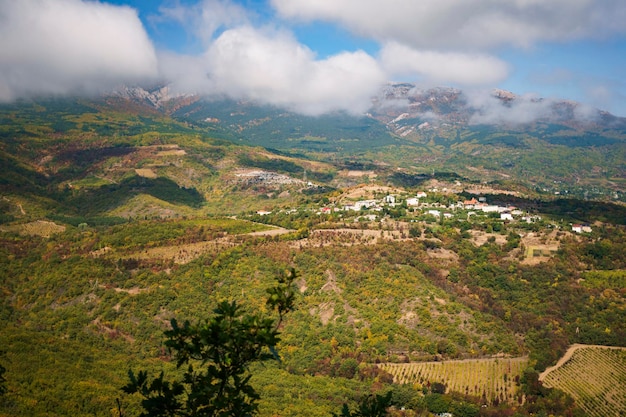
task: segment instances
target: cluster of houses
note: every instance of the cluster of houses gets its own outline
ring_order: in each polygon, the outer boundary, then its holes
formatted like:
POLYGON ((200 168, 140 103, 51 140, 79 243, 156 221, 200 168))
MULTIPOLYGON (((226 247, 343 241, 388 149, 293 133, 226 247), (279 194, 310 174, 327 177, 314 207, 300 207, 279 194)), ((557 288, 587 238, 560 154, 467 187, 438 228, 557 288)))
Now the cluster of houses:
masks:
MULTIPOLYGON (((477 212, 490 213, 499 213, 501 220, 510 221, 514 220, 514 216, 519 217, 524 215, 524 212, 512 206, 505 207, 496 205, 487 204, 485 197, 473 198, 469 200, 459 202, 448 205, 444 205, 437 203, 423 203, 423 199, 427 197, 427 193, 423 192, 418 192, 414 197, 406 198, 406 204, 407 208, 430 208, 426 213, 437 218, 451 218, 454 214, 444 211, 442 214, 442 208, 453 210, 461 209, 470 210, 467 217, 477 214, 477 212)), ((388 195, 381 200, 360 200, 348 205, 345 205, 341 208, 334 208, 332 211, 359 211, 366 209, 376 211, 380 211, 385 206, 395 207, 397 203, 397 198, 392 195, 388 195)), ((529 222, 537 220, 537 216, 532 217, 526 216, 520 219, 529 222)), ((321 213, 327 213, 332 212, 330 207, 324 207, 321 213)))
MULTIPOLYGON (((536 215, 529 215, 513 206, 503 206, 488 204, 485 197, 473 198, 469 200, 460 201, 447 205, 431 202, 422 202, 427 196, 427 192, 419 192, 413 197, 405 199, 407 209, 425 209, 424 213, 439 219, 443 216, 443 218, 451 218, 455 216, 451 211, 462 209, 468 218, 481 212, 485 214, 494 213, 498 213, 501 221, 520 221, 528 223, 533 223, 542 219, 536 215)), ((370 212, 382 211, 384 207, 395 207, 399 204, 396 196, 392 195, 388 195, 381 199, 373 199, 361 200, 339 207, 332 207, 326 206, 321 208, 317 214, 329 214, 333 212, 349 212, 351 211, 360 212, 365 209, 371 213, 359 217, 372 221, 376 220, 377 215, 370 212)), ((586 224, 572 224, 572 231, 576 233, 592 233, 592 228, 586 224)), ((258 211, 257 214, 264 215, 272 213, 267 211, 258 211)))

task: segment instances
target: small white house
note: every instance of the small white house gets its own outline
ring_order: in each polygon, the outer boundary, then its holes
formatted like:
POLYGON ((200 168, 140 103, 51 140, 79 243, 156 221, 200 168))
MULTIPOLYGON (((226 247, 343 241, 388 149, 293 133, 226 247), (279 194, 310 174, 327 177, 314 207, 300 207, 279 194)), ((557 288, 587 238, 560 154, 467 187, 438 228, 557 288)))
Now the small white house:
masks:
POLYGON ((592 232, 592 229, 589 225, 575 224, 573 225, 572 226, 572 231, 576 233, 588 233, 592 232))
POLYGON ((512 221, 513 219, 513 217, 511 213, 501 213, 500 215, 500 219, 503 220, 508 221, 512 221))
POLYGON ((441 215, 439 210, 428 210, 427 213, 428 214, 436 217, 439 218, 440 216, 441 215))
POLYGON ((499 212, 503 209, 501 207, 494 205, 483 205, 480 208, 483 212, 488 213, 499 212))
POLYGON ((363 208, 370 208, 376 206, 376 200, 362 200, 356 202, 352 205, 344 206, 345 210, 351 210, 358 211, 362 209, 363 208))
POLYGON ((419 206, 419 198, 408 198, 406 201, 408 207, 414 207, 419 206))

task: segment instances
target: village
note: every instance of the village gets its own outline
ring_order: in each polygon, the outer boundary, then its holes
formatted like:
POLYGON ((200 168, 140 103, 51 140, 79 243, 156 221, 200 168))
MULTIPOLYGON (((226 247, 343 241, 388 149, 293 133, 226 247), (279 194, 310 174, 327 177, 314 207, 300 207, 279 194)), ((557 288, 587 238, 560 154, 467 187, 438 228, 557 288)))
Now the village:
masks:
MULTIPOLYGON (((490 203, 486 196, 477 195, 467 199, 456 193, 450 191, 446 188, 431 188, 411 194, 404 191, 385 187, 372 187, 370 198, 355 198, 348 193, 344 193, 324 204, 320 207, 307 209, 319 215, 332 215, 345 221, 351 219, 355 222, 383 222, 387 219, 404 219, 412 222, 421 221, 428 223, 454 221, 473 223, 483 221, 487 219, 503 224, 518 224, 521 228, 525 225, 540 224, 547 227, 570 231, 577 234, 593 232, 593 228, 588 224, 576 224, 558 225, 547 221, 537 214, 533 214, 511 205, 500 205, 490 203)), ((295 208, 279 210, 284 214, 293 214, 299 211, 295 208)), ((273 214, 271 210, 260 210, 255 213, 262 216, 273 214)))

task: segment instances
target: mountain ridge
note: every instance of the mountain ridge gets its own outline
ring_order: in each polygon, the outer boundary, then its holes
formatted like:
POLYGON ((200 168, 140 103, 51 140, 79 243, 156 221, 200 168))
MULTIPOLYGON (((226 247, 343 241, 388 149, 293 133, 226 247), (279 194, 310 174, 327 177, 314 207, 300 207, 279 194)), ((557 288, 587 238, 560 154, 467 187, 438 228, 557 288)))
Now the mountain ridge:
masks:
MULTIPOLYGON (((519 96, 505 90, 492 90, 485 99, 457 89, 445 87, 423 90, 410 83, 389 83, 374 100, 370 113, 359 116, 339 112, 313 117, 250 101, 179 94, 165 85, 146 87, 121 87, 118 91, 95 100, 66 98, 24 102, 0 106, 0 134, 5 142, 0 150, 14 158, 20 147, 31 148, 33 171, 41 170, 37 161, 55 157, 55 152, 74 148, 87 150, 104 146, 136 146, 166 144, 179 134, 265 148, 273 154, 333 164, 335 173, 345 169, 372 170, 382 178, 393 178, 394 172, 410 176, 450 171, 475 182, 513 181, 539 191, 621 201, 625 198, 626 120, 578 103, 519 96)), ((294 166, 258 160, 253 164, 286 168, 289 174, 306 171, 299 162, 294 166)), ((329 179, 335 175, 326 170, 318 177, 329 179)), ((185 141, 173 142, 184 147, 185 141)))

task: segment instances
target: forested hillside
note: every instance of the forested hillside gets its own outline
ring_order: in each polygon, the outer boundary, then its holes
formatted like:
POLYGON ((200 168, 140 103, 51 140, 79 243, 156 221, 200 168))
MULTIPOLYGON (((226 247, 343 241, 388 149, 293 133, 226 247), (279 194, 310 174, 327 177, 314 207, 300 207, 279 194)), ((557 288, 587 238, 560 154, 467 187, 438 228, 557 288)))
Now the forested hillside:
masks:
MULTIPOLYGON (((125 109, 104 101, 77 103, 50 101, 2 108, 0 153, 0 348, 6 391, 0 398, 0 415, 140 415, 140 396, 122 393, 130 369, 177 375, 172 352, 163 344, 172 319, 196 323, 209 317, 220 301, 238 302, 246 312, 272 314, 264 301, 276 277, 293 268, 297 272, 294 311, 284 316, 276 351, 281 360, 251 367, 262 416, 328 416, 372 394, 392 393, 392 413, 408 416, 447 412, 462 416, 531 415, 582 415, 581 400, 539 384, 538 373, 556 362, 571 343, 623 346, 626 339, 626 224, 626 210, 623 204, 572 199, 540 192, 514 179, 489 183, 442 170, 406 171, 377 160, 378 149, 329 159, 253 147, 214 137, 210 130, 125 102, 125 109), (507 384, 483 386, 478 378, 464 384, 440 373, 403 380, 385 370, 397 365, 472 360, 492 363, 498 359, 526 365, 501 371, 507 384)), ((400 158, 393 145, 385 153, 400 158)))

